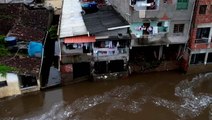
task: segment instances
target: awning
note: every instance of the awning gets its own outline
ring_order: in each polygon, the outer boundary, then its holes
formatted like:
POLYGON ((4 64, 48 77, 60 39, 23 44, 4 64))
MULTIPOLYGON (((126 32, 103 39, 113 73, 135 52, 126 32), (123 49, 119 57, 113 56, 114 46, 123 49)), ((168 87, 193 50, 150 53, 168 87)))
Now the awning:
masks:
POLYGON ((84 43, 95 42, 96 41, 95 36, 78 36, 76 37, 72 37, 66 38, 64 39, 64 43, 84 43))

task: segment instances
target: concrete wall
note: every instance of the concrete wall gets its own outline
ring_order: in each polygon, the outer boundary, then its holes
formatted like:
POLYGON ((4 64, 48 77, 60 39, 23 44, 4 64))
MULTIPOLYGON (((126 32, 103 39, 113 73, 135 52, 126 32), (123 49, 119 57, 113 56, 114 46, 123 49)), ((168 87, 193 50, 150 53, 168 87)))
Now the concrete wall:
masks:
MULTIPOLYGON (((195 1, 196 0, 189 0, 188 10, 176 10, 176 4, 177 0, 172 0, 172 4, 168 3, 163 3, 163 0, 160 0, 159 3, 159 9, 155 10, 146 10, 146 18, 154 18, 159 19, 163 17, 164 13, 172 20, 170 21, 185 21, 189 22, 191 17, 191 14, 193 9, 193 5, 195 1)), ((135 22, 144 21, 140 18, 139 17, 139 12, 134 10, 134 8, 129 5, 130 1, 129 3, 130 0, 109 0, 110 2, 119 13, 121 13, 124 18, 127 18, 128 22, 135 22), (128 15, 125 14, 130 14, 130 16, 128 15), (125 17, 128 16, 130 17, 125 17)))
MULTIPOLYGON (((169 26, 169 30, 167 35, 172 37, 176 36, 180 36, 185 38, 183 39, 188 39, 189 30, 191 22, 192 15, 194 6, 196 0, 189 0, 188 9, 186 10, 178 10, 176 9, 177 5, 177 0, 172 0, 172 2, 164 3, 163 0, 159 0, 159 8, 155 10, 146 10, 145 13, 145 18, 139 18, 139 11, 134 10, 134 7, 130 6, 130 0, 109 0, 110 2, 115 8, 129 23, 141 22, 148 21, 146 22, 155 21, 161 21, 161 17, 162 18, 165 16, 163 15, 167 16, 170 23, 169 26), (173 34, 174 24, 184 24, 184 30, 182 34, 173 34)), ((184 41, 183 40, 183 44, 185 42, 186 43, 187 41, 188 40, 184 41)))
POLYGON ((21 90, 20 90, 18 78, 17 74, 9 73, 7 73, 6 77, 4 77, 0 76, 0 79, 5 79, 7 82, 7 86, 1 87, 0 88, 0 98, 11 96, 21 94, 21 90))
POLYGON ((212 64, 208 64, 206 65, 203 64, 199 65, 193 65, 189 66, 187 73, 188 74, 196 74, 200 73, 211 72, 212 68, 212 64))

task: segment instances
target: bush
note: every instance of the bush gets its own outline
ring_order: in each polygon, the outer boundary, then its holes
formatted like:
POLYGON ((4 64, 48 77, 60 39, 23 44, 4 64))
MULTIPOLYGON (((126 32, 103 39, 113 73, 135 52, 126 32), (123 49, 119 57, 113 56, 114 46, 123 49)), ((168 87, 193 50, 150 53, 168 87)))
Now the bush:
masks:
POLYGON ((6 76, 6 73, 11 72, 17 70, 15 68, 4 65, 0 65, 0 73, 2 76, 6 76))
POLYGON ((0 35, 0 57, 9 55, 10 53, 6 47, 5 49, 4 43, 6 42, 4 40, 5 36, 4 35, 0 35))
POLYGON ((4 44, 6 42, 4 40, 5 36, 6 35, 0 35, 0 45, 4 44))
POLYGON ((57 25, 54 25, 50 27, 49 32, 50 39, 54 40, 57 39, 57 25))
POLYGON ((10 53, 5 47, 1 46, 0 47, 0 57, 10 55, 10 53))

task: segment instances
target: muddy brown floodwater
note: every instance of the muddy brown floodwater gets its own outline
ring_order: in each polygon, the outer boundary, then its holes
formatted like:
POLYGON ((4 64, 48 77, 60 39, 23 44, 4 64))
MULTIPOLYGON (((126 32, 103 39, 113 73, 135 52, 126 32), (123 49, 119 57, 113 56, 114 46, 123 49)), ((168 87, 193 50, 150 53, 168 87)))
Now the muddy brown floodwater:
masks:
POLYGON ((67 86, 60 88, 51 89, 44 91, 27 94, 20 96, 12 97, 0 100, 0 119, 5 120, 23 120, 21 119, 30 120, 185 120, 189 119, 196 120, 212 120, 212 73, 208 73, 196 75, 185 75, 173 71, 171 72, 149 73, 148 74, 134 75, 124 79, 103 81, 99 82, 85 82, 67 86))

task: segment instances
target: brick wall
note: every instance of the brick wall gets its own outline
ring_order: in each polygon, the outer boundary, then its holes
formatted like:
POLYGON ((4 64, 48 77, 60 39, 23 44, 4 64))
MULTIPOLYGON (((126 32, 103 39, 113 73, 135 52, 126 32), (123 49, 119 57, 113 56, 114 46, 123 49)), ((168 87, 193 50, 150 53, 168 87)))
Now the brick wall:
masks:
POLYGON ((200 24, 208 23, 212 23, 212 1, 210 0, 197 0, 197 5, 195 10, 194 13, 193 20, 194 18, 192 25, 193 25, 193 29, 191 31, 190 42, 189 44, 191 49, 202 49, 207 48, 207 44, 195 44, 196 34, 197 30, 197 26, 200 24), (200 5, 207 5, 207 7, 206 14, 199 14, 199 11, 200 5))

